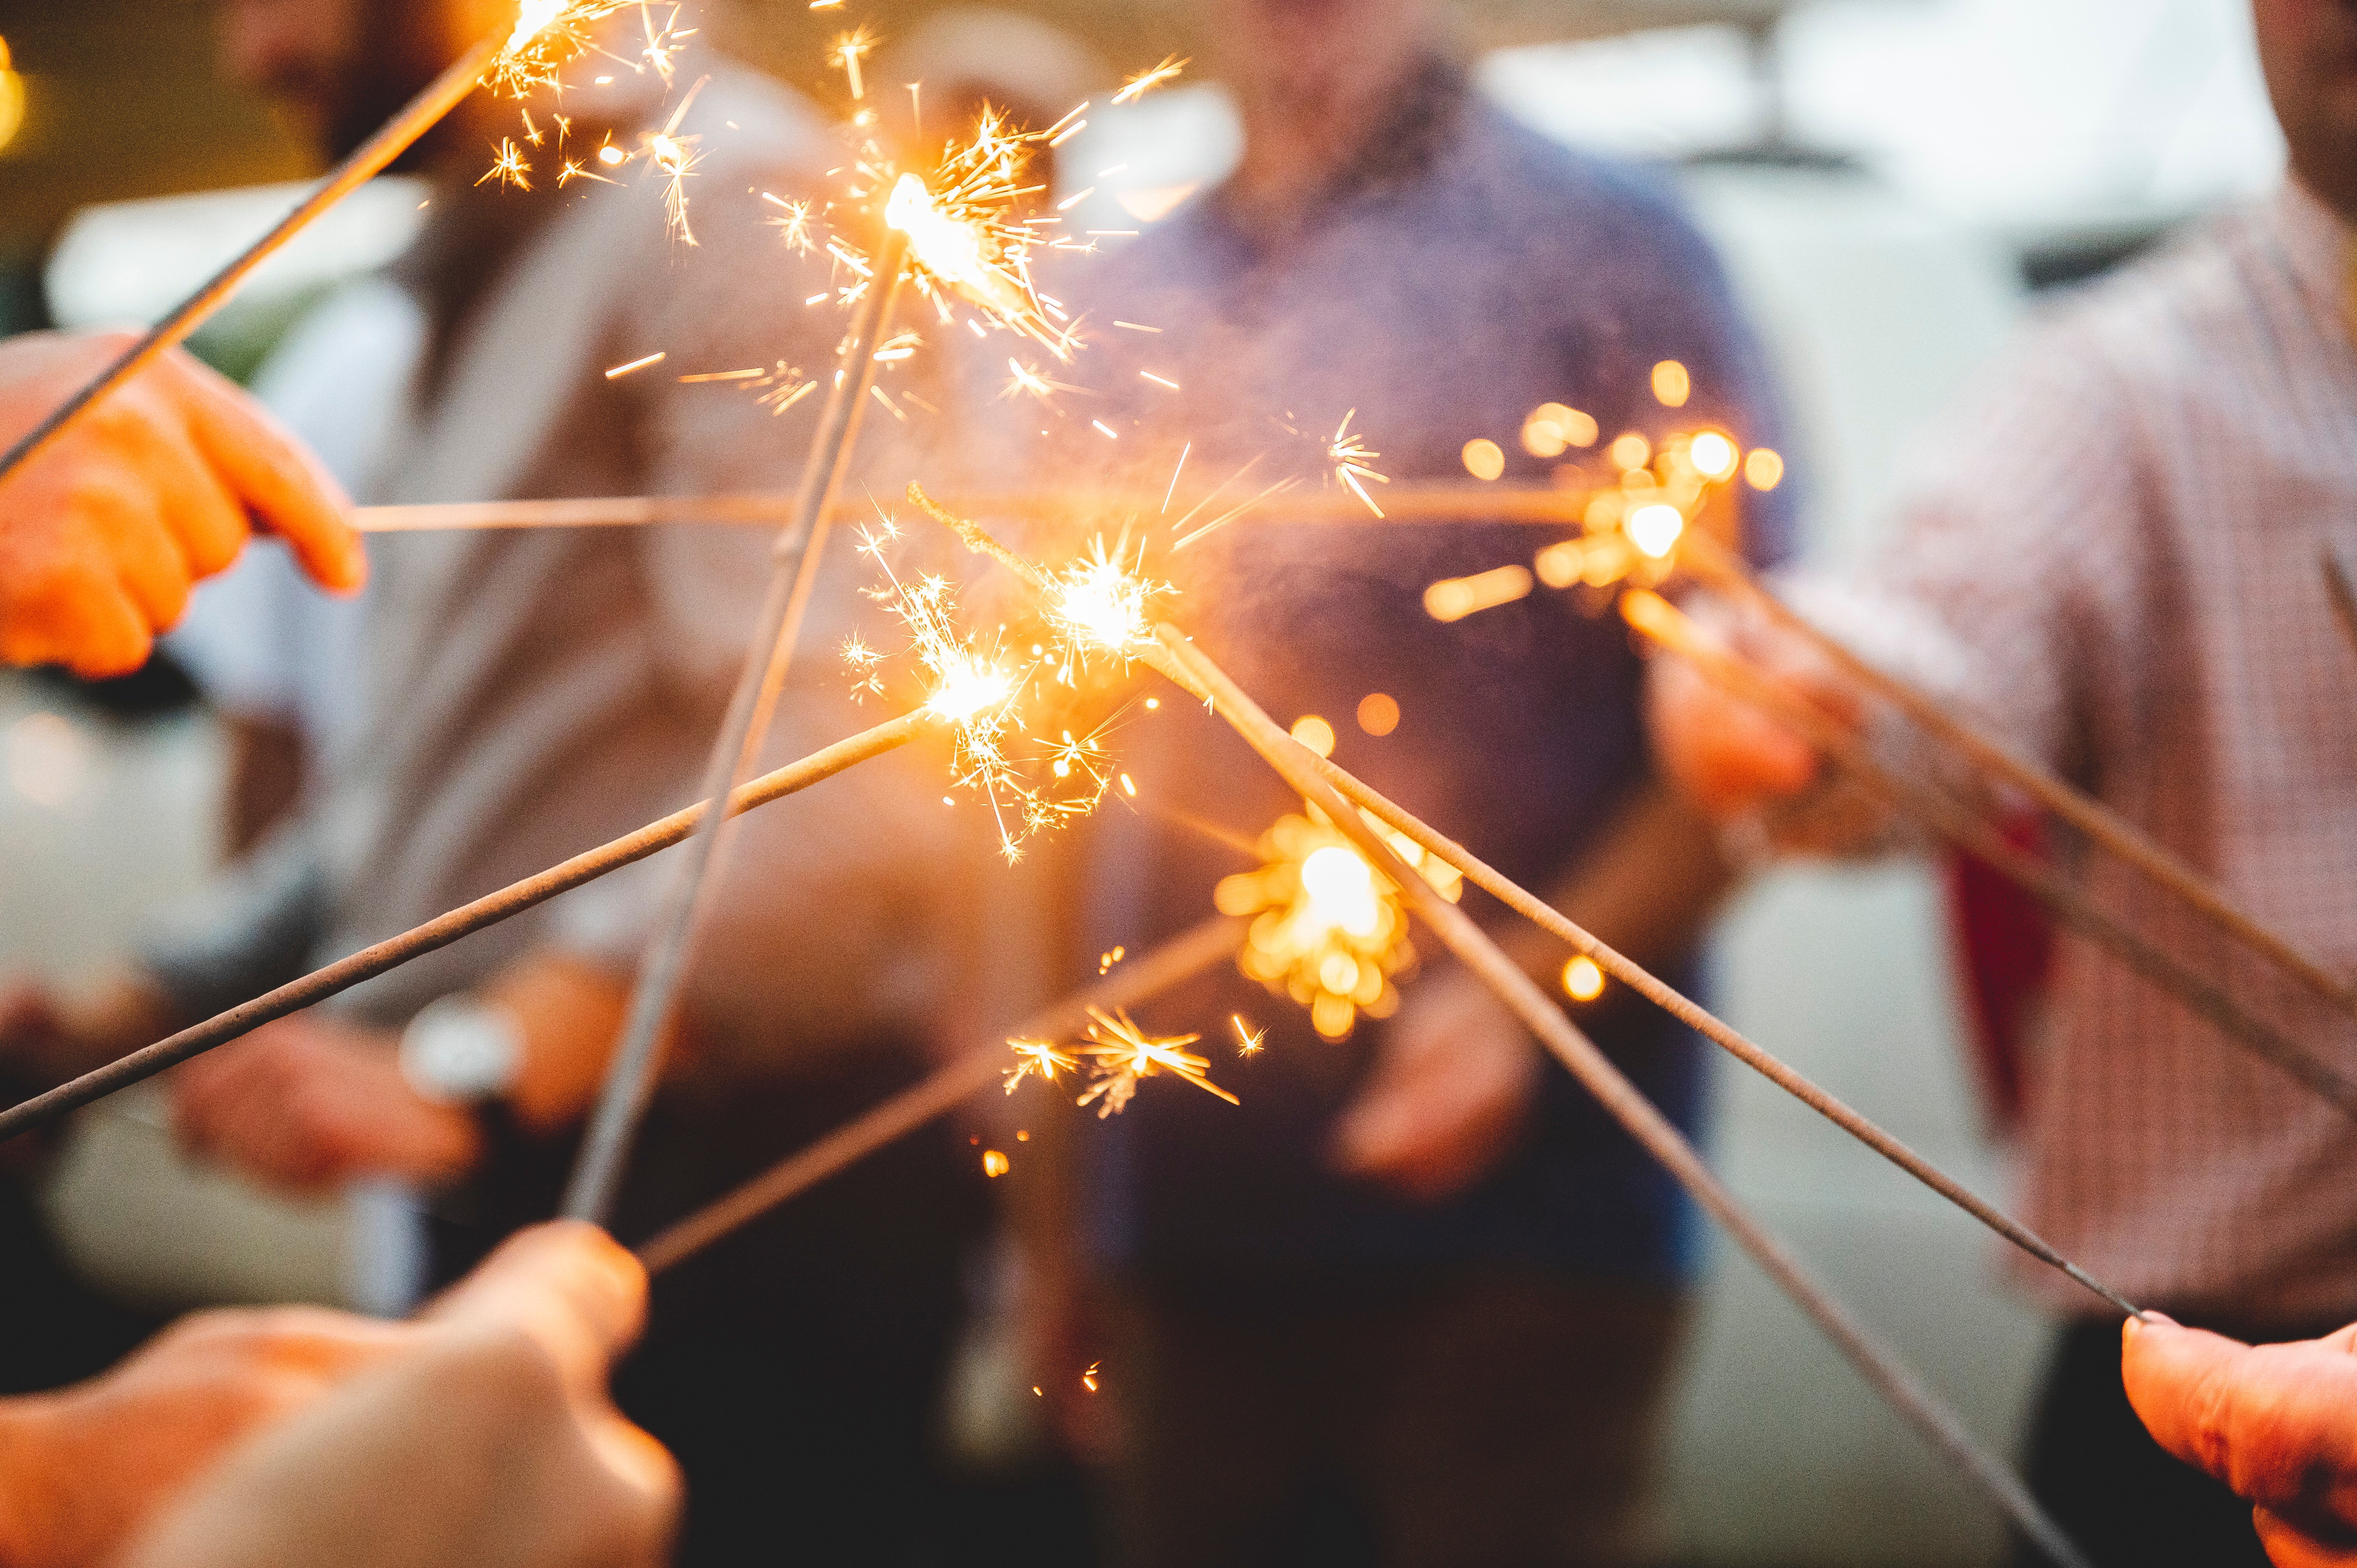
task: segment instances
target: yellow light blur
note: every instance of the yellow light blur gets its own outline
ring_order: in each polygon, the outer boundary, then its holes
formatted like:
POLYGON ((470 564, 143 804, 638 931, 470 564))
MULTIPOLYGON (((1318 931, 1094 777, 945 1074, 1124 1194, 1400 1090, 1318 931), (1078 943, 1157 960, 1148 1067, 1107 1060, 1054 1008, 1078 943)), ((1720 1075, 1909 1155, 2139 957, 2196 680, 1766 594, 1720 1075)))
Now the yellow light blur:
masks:
POLYGON ((1617 437, 1609 449, 1609 456, 1616 467, 1625 472, 1643 468, 1650 459, 1652 449, 1649 440, 1640 433, 1631 432, 1617 437))
POLYGON ((1654 365, 1652 371, 1652 385, 1655 399, 1667 408, 1680 408, 1687 402, 1691 392, 1691 380, 1686 369, 1680 361, 1666 360, 1654 365))
POLYGON ((1552 458, 1561 455, 1568 446, 1590 446, 1598 435, 1595 421, 1589 416, 1557 402, 1540 404, 1526 417, 1521 436, 1525 449, 1536 457, 1552 458))
POLYGON ((1474 438, 1464 445, 1461 455, 1464 467, 1474 478, 1485 481, 1495 481, 1504 472, 1504 453, 1498 444, 1486 438, 1474 438))
POLYGON ((1583 540, 1565 540, 1539 551, 1534 559, 1534 569, 1539 581, 1552 588, 1566 588, 1579 580, 1585 564, 1585 547, 1583 540))
POLYGON ((985 1151, 982 1157, 982 1167, 986 1176, 995 1178, 1006 1175, 1012 1165, 1008 1156, 1001 1151, 993 1149, 985 1151))
POLYGON ((1625 526, 1629 538, 1643 553, 1656 560, 1665 557, 1682 534, 1686 521, 1676 506, 1658 502, 1639 508, 1630 517, 1625 526))
POLYGON ((1689 446, 1689 456, 1696 470, 1711 479, 1722 481, 1732 478, 1738 466, 1740 455, 1734 442, 1717 431, 1705 431, 1695 435, 1689 446))
POLYGON ((1361 728, 1370 736, 1380 737, 1393 733, 1400 722, 1401 711, 1397 701, 1385 693, 1372 693, 1362 698, 1356 709, 1356 718, 1361 728))
POLYGON ((1606 976, 1593 960, 1583 954, 1572 958, 1565 966, 1562 976, 1562 987, 1572 999, 1583 1002, 1592 1001, 1601 994, 1606 983, 1606 976))
POLYGON ((1336 734, 1329 723, 1318 715, 1311 714, 1297 719, 1291 728, 1290 734, 1296 741, 1322 757, 1330 756, 1336 743, 1336 734))
POLYGON ((1458 621, 1480 611, 1520 599, 1531 593, 1534 584, 1531 571, 1515 563, 1469 576, 1440 580, 1428 586, 1424 596, 1424 606, 1432 618, 1445 623, 1458 621))
POLYGON ((23 79, 11 69, 12 59, 5 38, 0 38, 0 149, 5 149, 13 140, 23 125, 25 115, 25 98, 23 79))
POLYGON ((1745 460, 1744 470, 1747 480, 1756 489, 1766 491, 1774 489, 1784 476, 1785 465, 1780 454, 1770 448, 1755 448, 1745 460))

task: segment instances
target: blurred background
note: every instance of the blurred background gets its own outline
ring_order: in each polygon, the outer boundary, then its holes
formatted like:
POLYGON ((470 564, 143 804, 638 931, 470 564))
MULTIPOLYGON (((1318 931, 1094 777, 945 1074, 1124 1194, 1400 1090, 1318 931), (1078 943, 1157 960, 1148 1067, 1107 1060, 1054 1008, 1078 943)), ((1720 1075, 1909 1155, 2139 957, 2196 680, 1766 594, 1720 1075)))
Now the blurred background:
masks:
MULTIPOLYGON (((1824 558, 1859 550, 1880 522, 1896 455, 2039 295, 2094 276, 2208 209, 2269 188, 2282 166, 2241 0, 1725 0, 1504 1, 1466 11, 1485 90, 1548 134, 1673 167, 1776 351, 1807 487, 1807 549, 1824 558)), ((264 110, 215 83, 205 0, 0 2, 0 331, 146 320, 283 210, 304 162, 264 110)), ((1664 1563, 1967 1565, 1999 1559, 1998 1527, 1744 1263, 1721 1252, 1688 1358, 1659 1499, 1664 1563)), ((1906 864, 1867 870, 1787 870, 1757 884, 1727 915, 1714 942, 1723 1013, 1983 1191, 2004 1188, 2004 1146, 1976 1079, 1942 867, 1906 864)), ((0 678, 0 969, 73 981, 99 966, 145 910, 199 878, 216 850, 224 750, 214 724, 166 662, 102 687, 0 678)), ((2048 1331, 1995 1285, 1985 1234, 1755 1080, 1720 1073, 1714 1154, 1729 1178, 2000 1447, 2014 1441, 2048 1331)), ((285 1205, 178 1164, 151 1099, 123 1095, 82 1120, 48 1183, 47 1211, 79 1268, 112 1293, 147 1306, 290 1295, 366 1302, 371 1287, 348 1266, 363 1204, 285 1205)), ((309 303, 401 250, 415 220, 414 195, 382 181, 276 258, 194 346, 230 374, 245 375, 309 303)), ((1068 168, 1128 167, 1092 200, 1143 227, 1227 166, 1237 134, 1217 82, 1194 80, 1125 109, 1098 113, 1068 168)), ((1021 7, 1068 27, 1125 73, 1188 46, 1183 1, 1044 0, 1021 7)), ((801 5, 744 0, 708 19, 737 50, 799 79, 815 33, 801 5)), ((985 1425, 999 1404, 981 1387, 958 1404, 985 1425)))

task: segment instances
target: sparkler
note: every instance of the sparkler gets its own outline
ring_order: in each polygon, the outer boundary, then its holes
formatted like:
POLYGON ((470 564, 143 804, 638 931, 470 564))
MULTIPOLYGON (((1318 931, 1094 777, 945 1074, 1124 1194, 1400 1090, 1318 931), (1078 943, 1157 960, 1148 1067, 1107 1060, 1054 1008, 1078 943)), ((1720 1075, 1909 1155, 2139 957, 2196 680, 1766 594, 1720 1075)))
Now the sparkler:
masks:
MULTIPOLYGON (((888 587, 870 593, 891 610, 908 632, 909 650, 931 678, 927 709, 952 725, 954 779, 988 799, 999 826, 1002 854, 1014 863, 1028 837, 1093 811, 1113 782, 1113 772, 1096 733, 1077 736, 1068 728, 1059 740, 1033 746, 1027 757, 1021 745, 1028 733, 1019 707, 1053 660, 1042 643, 1028 660, 1012 659, 998 643, 985 649, 956 625, 951 585, 937 575, 904 584, 890 569, 882 547, 893 534, 888 522, 885 532, 868 532, 861 546, 883 572, 888 587)), ((854 639, 844 651, 866 690, 882 692, 887 655, 854 639)), ((1077 655, 1065 652, 1060 678, 1068 685, 1077 655)))
MULTIPOLYGON (((739 492, 692 497, 620 497, 367 506, 353 509, 353 525, 362 532, 398 532, 466 529, 516 529, 669 524, 773 526, 790 512, 794 498, 788 493, 739 492)), ((1383 517, 1376 520, 1353 494, 1297 492, 1259 500, 1257 516, 1270 522, 1373 525, 1487 521, 1556 526, 1579 524, 1588 497, 1579 490, 1417 489, 1386 490, 1383 517)), ((964 515, 1060 519, 1157 513, 1167 506, 1167 498, 1144 492, 1070 490, 1050 493, 975 492, 937 498, 945 506, 964 515)), ((1624 541, 1616 532, 1573 544, 1624 541)), ((738 381, 767 372, 719 373, 738 381)))
MULTIPOLYGON (((1003 1047, 993 1044, 970 1050, 913 1086, 642 1244, 636 1251, 651 1273, 661 1273, 876 1150, 943 1113, 989 1083, 1001 1069, 1003 1047)), ((1015 1032, 1017 1036, 1053 1038, 1087 1025, 1092 1013, 1133 1007, 1228 959, 1242 933, 1240 921, 1216 917, 1132 961, 1105 978, 1041 1011, 1015 1032)))
MULTIPOLYGON (((899 231, 888 229, 877 250, 876 270, 839 354, 837 377, 814 435, 791 521, 777 540, 771 582, 728 709, 705 768, 702 794, 706 801, 723 798, 757 757, 792 660, 795 644, 875 371, 874 349, 886 334, 903 271, 905 243, 899 231)), ((565 1198, 564 1214, 602 1223, 608 1213, 634 1132, 651 1095, 658 1048, 683 972, 704 887, 715 853, 721 816, 710 812, 702 821, 669 885, 633 990, 623 1033, 608 1069, 565 1198)))
POLYGON ((1680 547, 1678 563, 1699 580, 1721 590, 1823 652, 1846 675, 1951 746, 1981 771, 2021 789, 2074 828, 2167 889, 2222 931, 2341 1008, 2357 1015, 2357 988, 2333 975, 2295 945, 2235 906, 2217 886, 2125 818, 2004 743, 1958 717, 1929 694, 1860 658, 1838 639, 1822 630, 1758 581, 1739 559, 1713 540, 1699 536, 1680 547))
MULTIPOLYGON (((718 799, 755 757, 788 669, 832 514, 899 285, 908 275, 947 321, 952 298, 964 299, 1007 329, 1024 332, 1062 360, 1072 352, 1072 335, 1049 322, 1056 308, 1031 286, 1028 264, 1030 231, 1011 221, 1015 204, 1038 188, 1022 183, 1028 145, 1056 135, 1014 131, 996 114, 985 113, 974 137, 945 151, 931 184, 894 166, 873 138, 874 117, 862 111, 853 124, 869 133, 856 164, 855 199, 884 194, 880 243, 865 253, 838 233, 827 247, 857 280, 844 291, 857 306, 789 526, 780 540, 778 563, 764 614, 705 774, 705 799, 718 799)), ((650 1096, 657 1048, 686 960, 716 836, 716 815, 694 839, 670 888, 638 980, 623 1036, 609 1069, 565 1197, 566 1215, 601 1220, 608 1213, 631 1137, 650 1096)), ((871 41, 860 31, 837 41, 836 50, 855 102, 865 94, 858 62, 871 41)), ((988 739, 974 717, 989 707, 979 702, 967 714, 960 732, 969 757, 989 757, 988 739)))
POLYGON ((87 411, 185 338, 221 307, 251 273, 311 222, 388 166, 486 80, 512 91, 537 81, 585 38, 587 27, 633 0, 527 0, 515 23, 473 44, 337 167, 283 219, 164 317, 109 366, 0 455, 0 482, 7 478, 87 411))
POLYGON ((1340 792, 1311 765, 1316 760, 1177 633, 1161 628, 1148 662, 1212 704, 1288 783, 1340 825, 1367 860, 1400 886, 1420 918, 1763 1269, 1902 1416, 1982 1488, 2012 1522, 2056 1563, 2083 1565, 2086 1560, 2012 1473, 1983 1450, 1955 1412, 1802 1264, 1796 1256, 1726 1188, 1683 1134, 1480 929, 1401 862, 1380 833, 1361 821, 1340 792))
MULTIPOLYGON (((1214 906, 1229 916, 1255 916, 1238 961, 1244 974, 1308 1008, 1318 1035, 1333 1041, 1349 1036, 1361 1010, 1377 1018, 1390 1016, 1399 999, 1391 979, 1415 963, 1399 890, 1365 861, 1331 823, 1290 814, 1279 819, 1257 845, 1266 863, 1260 870, 1226 876, 1215 886, 1214 906)), ((1422 848, 1403 840, 1394 849, 1454 898, 1461 880, 1451 866, 1426 865, 1422 848)))
MULTIPOLYGON (((1436 867, 1450 867, 1592 961, 1997 1234, 2132 1316, 2140 1312, 2134 1304, 2074 1263, 2027 1226, 1981 1197, 1881 1127, 1685 996, 1358 779, 1286 735, 1286 754, 1332 790, 1340 791, 1395 835, 1389 846, 1394 861, 1404 860, 1395 848, 1402 838, 1424 851, 1418 879, 1436 897, 1450 902, 1436 867)), ((1226 679, 1200 650, 1168 626, 1157 628, 1135 655, 1191 693, 1211 701, 1226 679)), ((942 516, 975 549, 1010 562, 1031 581, 1044 581, 1045 575, 968 521, 942 516)))
POLYGON ((1209 1060, 1184 1048, 1202 1038, 1200 1034, 1162 1036, 1146 1035, 1123 1010, 1110 1014, 1092 1004, 1085 1033, 1091 1044, 1078 1049, 1092 1061, 1092 1084, 1076 1101, 1082 1108, 1096 1102, 1101 1119, 1121 1112, 1131 1101, 1141 1079, 1168 1072, 1233 1105, 1239 1100, 1207 1079, 1209 1060))
POLYGON ((2100 946, 2147 980, 2171 993, 2223 1033, 2290 1075, 2352 1118, 2357 1118, 2357 1082, 2244 1009, 2224 990, 2147 941, 2089 900, 2072 882, 2038 860, 2012 847, 1979 816, 1930 786, 1899 777, 1878 764, 1864 743, 1796 689, 1740 660, 1659 596, 1641 590, 1622 596, 1622 616, 1638 630, 1688 661, 1720 688, 1769 712, 1791 726, 1854 779, 2031 893, 2061 922, 2100 946))
MULTIPOLYGON (((708 814, 699 803, 370 947, 0 1112, 0 1143, 48 1123, 91 1102, 363 982, 691 837, 708 814)), ((802 759, 750 781, 730 792, 726 815, 731 816, 794 793, 907 743, 938 722, 921 711, 888 721, 802 759)))

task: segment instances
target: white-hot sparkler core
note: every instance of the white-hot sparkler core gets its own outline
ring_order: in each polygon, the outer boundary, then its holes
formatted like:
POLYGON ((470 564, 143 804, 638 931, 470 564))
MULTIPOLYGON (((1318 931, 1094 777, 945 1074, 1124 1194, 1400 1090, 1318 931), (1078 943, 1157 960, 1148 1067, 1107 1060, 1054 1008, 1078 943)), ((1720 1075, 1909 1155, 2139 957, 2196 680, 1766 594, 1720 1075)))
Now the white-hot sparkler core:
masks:
POLYGON ((1684 531, 1686 524, 1684 515, 1677 506, 1657 501, 1639 508, 1628 519, 1625 529, 1630 540, 1647 555, 1657 560, 1666 558, 1684 531))

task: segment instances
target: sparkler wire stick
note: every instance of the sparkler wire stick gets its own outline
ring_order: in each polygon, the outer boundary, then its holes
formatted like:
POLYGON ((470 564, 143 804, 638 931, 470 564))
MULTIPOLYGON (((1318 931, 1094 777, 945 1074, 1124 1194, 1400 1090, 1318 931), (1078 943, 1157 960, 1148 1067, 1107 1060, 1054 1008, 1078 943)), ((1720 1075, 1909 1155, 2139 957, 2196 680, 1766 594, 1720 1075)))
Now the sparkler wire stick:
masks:
MULTIPOLYGON (((732 700, 707 764, 702 794, 706 800, 723 799, 757 757, 786 676, 876 370, 875 353, 888 328, 907 255, 907 236, 888 225, 875 252, 872 275, 839 354, 836 377, 804 467, 791 521, 777 539, 772 581, 732 700)), ((609 1213, 632 1138, 651 1095, 659 1047, 689 955, 724 817, 715 812, 703 818, 670 882, 633 990, 623 1035, 608 1068, 565 1199, 563 1214, 603 1223, 609 1213)))
POLYGON ((2351 1117, 2357 1118, 2357 1083, 2249 1013, 2221 988, 2142 938, 2090 900, 2061 873, 2006 843, 1979 816, 1932 787, 1897 776, 1876 761, 1866 745, 1790 684, 1756 669, 1702 632, 1688 618, 1657 595, 1640 590, 1622 594, 1621 613, 1633 628, 1695 665, 1714 684, 1775 714, 1863 785, 1975 856, 2040 899, 2063 924, 2107 950, 2149 982, 2171 993, 2217 1028, 2298 1080, 2351 1117))
POLYGON ((406 104, 283 219, 169 312, 102 371, 0 455, 0 482, 42 450, 95 403, 113 392, 186 338, 216 311, 255 268, 322 214, 389 166, 468 95, 499 54, 511 29, 505 27, 471 47, 406 104))
MULTIPOLYGON (((783 494, 743 492, 697 497, 618 497, 363 506, 351 511, 352 525, 362 533, 450 530, 652 525, 656 524, 741 525, 774 524, 791 513, 796 498, 783 494)), ((1378 520, 1351 495, 1307 493, 1266 498, 1259 503, 1258 515, 1265 521, 1319 522, 1379 527, 1388 523, 1504 521, 1542 525, 1577 525, 1585 492, 1434 487, 1384 492, 1385 516, 1378 520)), ((969 515, 1078 516, 1127 512, 1148 515, 1160 505, 1159 499, 1141 492, 1078 490, 1049 493, 1006 492, 949 496, 944 502, 969 515)))
POLYGON ((1925 692, 1858 656, 1843 642, 1801 615, 1757 578, 1733 552, 1695 529, 1680 543, 1679 562, 1698 579, 1727 593, 1822 651, 1848 677, 1897 707, 1908 717, 1957 750, 1976 768, 2018 787, 2086 836, 2166 888, 2216 928, 2344 1010, 2357 1015, 2357 991, 2283 937, 2234 905, 2214 883, 2124 817, 2003 742, 1965 722, 1925 692))
POLYGON ((1946 1402, 1804 1268, 1796 1256, 1726 1188, 1685 1137, 1474 922, 1396 857, 1390 845, 1306 759, 1313 755, 1268 717, 1205 656, 1166 626, 1138 656, 1175 682, 1208 702, 1291 786, 1322 809, 1373 866, 1394 882, 1426 924, 1760 1265, 1899 1412, 1985 1491, 2007 1518, 2055 1563, 2085 1568, 2087 1561, 2011 1471, 1986 1452, 1946 1402))
POLYGON ((2054 1268, 2129 1316, 2142 1316, 2140 1307, 2072 1262, 2026 1224, 1982 1197, 1863 1113, 1688 997, 1345 769, 1312 753, 1316 774, 1357 804, 1523 916, 1556 937, 1630 987, 2029 1255, 2054 1268))
MULTIPOLYGON (((0 1112, 0 1142, 48 1123, 81 1107, 227 1042, 271 1020, 286 1015, 688 838, 707 812, 700 802, 361 950, 0 1112)), ((728 797, 729 816, 785 797, 907 743, 938 721, 921 710, 883 723, 745 784, 728 797)))
MULTIPOLYGON (((643 1242, 635 1251, 650 1274, 662 1273, 780 1205, 950 1109, 1004 1071, 1006 1047, 995 1044, 962 1055, 922 1079, 643 1242)), ((1076 1032, 1089 1022, 1089 1009, 1125 1010, 1233 955, 1246 928, 1243 919, 1217 916, 1119 967, 1109 976, 1042 1010, 1012 1033, 1019 1036, 1050 1037, 1076 1032)))
MULTIPOLYGON (((2061 1272, 2129 1316, 2142 1316, 2140 1307, 2064 1256, 2037 1232, 1977 1195, 1866 1116, 1446 836, 1331 761, 1310 753, 1318 777, 1525 917, 1581 953, 2011 1243, 2061 1272)), ((969 547, 1000 561, 1037 588, 1046 581, 1036 565, 970 522, 937 505, 912 485, 911 499, 958 533, 969 547)), ((1184 665, 1209 659, 1174 632, 1139 654, 1169 678, 1189 684, 1158 660, 1175 656, 1184 665)))

